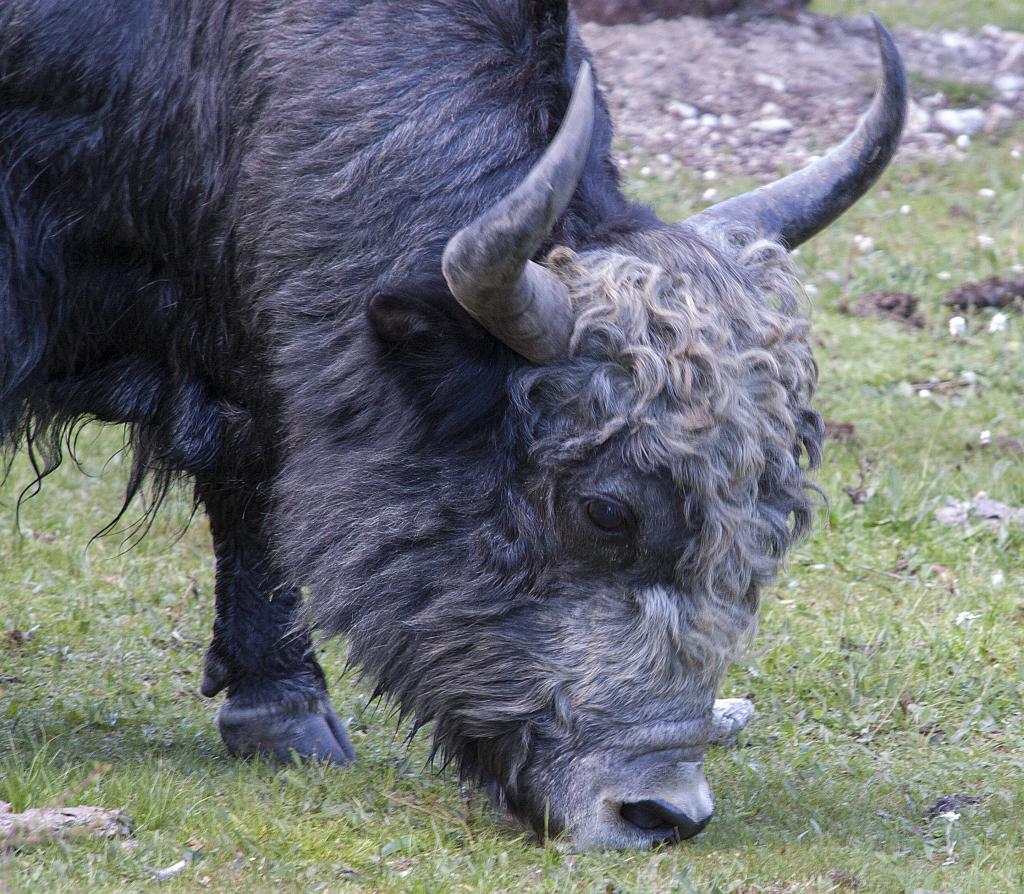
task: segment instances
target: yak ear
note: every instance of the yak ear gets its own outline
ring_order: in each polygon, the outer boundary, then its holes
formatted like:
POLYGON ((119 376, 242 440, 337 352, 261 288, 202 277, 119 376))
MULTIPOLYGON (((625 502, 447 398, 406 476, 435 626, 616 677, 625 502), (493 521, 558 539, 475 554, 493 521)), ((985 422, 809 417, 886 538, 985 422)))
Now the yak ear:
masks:
POLYGON ((447 322, 432 304, 413 297, 386 293, 379 293, 370 300, 367 313, 376 335, 385 343, 395 345, 404 345, 437 335, 447 322))

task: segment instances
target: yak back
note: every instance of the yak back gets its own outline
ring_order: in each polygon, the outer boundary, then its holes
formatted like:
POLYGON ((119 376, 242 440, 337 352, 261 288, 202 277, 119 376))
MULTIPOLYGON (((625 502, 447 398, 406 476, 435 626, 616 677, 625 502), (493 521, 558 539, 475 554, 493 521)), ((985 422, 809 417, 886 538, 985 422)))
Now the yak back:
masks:
MULTIPOLYGON (((549 0, 389 0, 130 0, 10 0, 0 10, 0 441, 11 445, 26 436, 45 470, 59 463, 62 442, 83 415, 128 425, 136 456, 130 491, 155 472, 161 490, 175 473, 214 474, 229 484, 273 475, 285 430, 294 444, 326 425, 359 428, 366 402, 348 400, 363 380, 390 378, 443 429, 465 428, 451 419, 492 405, 502 376, 494 370, 517 362, 458 309, 440 278, 440 255, 449 236, 517 185, 557 130, 584 52, 566 3, 549 0), (375 342, 366 320, 367 303, 380 294, 406 296, 443 323, 433 342, 394 353, 375 342)), ((573 204, 551 241, 578 247, 606 241, 651 219, 622 199, 609 155, 611 126, 601 105, 591 157, 573 204)), ((388 413, 377 413, 374 426, 390 424, 388 413)))

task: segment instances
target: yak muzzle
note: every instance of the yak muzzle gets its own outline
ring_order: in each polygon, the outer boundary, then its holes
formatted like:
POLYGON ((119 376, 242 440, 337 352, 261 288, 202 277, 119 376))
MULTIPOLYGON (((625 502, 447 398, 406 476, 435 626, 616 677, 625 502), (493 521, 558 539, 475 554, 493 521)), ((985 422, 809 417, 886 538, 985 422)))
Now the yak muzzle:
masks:
POLYGON ((693 817, 687 812, 662 799, 656 798, 637 802, 623 804, 620 809, 620 815, 625 822, 653 838, 654 842, 682 841, 694 837, 705 828, 712 816, 710 811, 703 816, 693 817))

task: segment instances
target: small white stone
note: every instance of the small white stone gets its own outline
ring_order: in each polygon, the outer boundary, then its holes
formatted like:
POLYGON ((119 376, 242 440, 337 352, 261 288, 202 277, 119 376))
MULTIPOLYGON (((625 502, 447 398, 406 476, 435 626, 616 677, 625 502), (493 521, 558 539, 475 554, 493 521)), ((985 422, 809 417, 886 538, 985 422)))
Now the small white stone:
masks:
POLYGON ((952 810, 939 814, 939 817, 945 820, 949 823, 952 824, 956 822, 960 819, 960 814, 952 810))
POLYGON ((929 400, 932 396, 932 390, 925 388, 923 388, 917 391, 917 396, 923 400, 929 400))
POLYGON ((944 281, 948 281, 952 278, 952 274, 947 271, 941 271, 936 274, 938 279, 944 281))
POLYGON ((818 287, 811 283, 805 284, 805 291, 807 295, 812 297, 818 295, 819 291, 818 287))
POLYGON ((912 213, 912 208, 909 204, 905 204, 900 207, 900 214, 906 216, 912 213))
POLYGON ((1011 151, 1011 158, 1015 160, 1020 160, 1024 154, 1020 146, 1015 146, 1011 151))
POLYGON ((997 312, 991 319, 988 326, 989 333, 994 334, 1006 331, 1008 320, 1008 314, 1001 312, 997 312))
POLYGON ((990 188, 983 188, 978 190, 978 195, 983 198, 990 199, 996 196, 996 191, 990 188))
POLYGON ((671 101, 666 107, 668 112, 675 115, 680 118, 685 119, 693 119, 698 117, 699 111, 696 107, 688 103, 676 101, 671 101))
POLYGON ((639 172, 641 176, 646 177, 650 177, 652 173, 652 168, 646 165, 641 167, 639 172))
POLYGON ((991 582, 993 586, 999 587, 1003 585, 1005 581, 1005 577, 1003 572, 1000 570, 996 570, 991 576, 991 582))
POLYGON ((979 443, 983 446, 987 446, 991 444, 991 430, 982 430, 979 434, 979 443))
POLYGON ((732 744, 740 731, 747 726, 756 713, 755 707, 752 701, 746 698, 726 698, 715 700, 712 714, 710 742, 714 744, 732 744))
POLYGON ((934 121, 937 127, 949 134, 954 136, 961 135, 973 136, 982 131, 986 123, 986 113, 979 108, 963 109, 939 109, 934 116, 934 121))
POLYGON ((718 116, 710 113, 700 115, 699 122, 702 127, 713 128, 717 126, 719 122, 718 116))
POLYGON ((948 326, 951 336, 958 337, 962 336, 966 332, 967 321, 963 316, 955 315, 948 321, 948 326))
POLYGON ((754 76, 754 82, 760 86, 764 86, 777 92, 781 93, 786 91, 786 82, 781 78, 767 73, 757 72, 754 76))
POLYGON ((776 102, 768 101, 763 104, 760 111, 760 115, 767 117, 776 117, 780 115, 782 111, 781 105, 780 107, 776 102))
POLYGON ((717 195, 717 189, 713 188, 708 188, 703 192, 702 197, 704 201, 710 201, 714 199, 717 195))
POLYGON ((993 86, 1005 99, 1014 100, 1024 91, 1024 76, 1009 73, 998 76, 993 82, 993 86))
POLYGON ((960 134, 956 139, 956 146, 961 149, 965 149, 970 147, 972 142, 970 136, 966 134, 960 134))
POLYGON ((791 132, 794 127, 793 122, 785 118, 764 118, 753 122, 750 126, 753 129, 763 133, 772 134, 782 134, 791 132))
POLYGON ((986 234, 978 234, 976 238, 978 245, 982 248, 990 248, 994 246, 995 242, 994 238, 986 234))
POLYGON ((952 49, 967 49, 972 47, 974 43, 972 39, 958 32, 952 31, 944 31, 941 36, 942 44, 946 47, 952 49))

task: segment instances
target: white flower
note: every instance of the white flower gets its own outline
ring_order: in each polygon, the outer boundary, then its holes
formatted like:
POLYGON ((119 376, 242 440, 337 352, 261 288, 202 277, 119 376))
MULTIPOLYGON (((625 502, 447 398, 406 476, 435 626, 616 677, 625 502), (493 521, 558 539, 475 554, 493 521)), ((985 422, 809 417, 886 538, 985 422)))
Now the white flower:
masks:
POLYGON ((932 390, 925 388, 921 388, 917 393, 919 398, 926 400, 932 398, 932 390))
POLYGON ((991 582, 993 586, 999 587, 1003 585, 1005 581, 1005 577, 1003 572, 1000 570, 996 570, 991 576, 991 582))
POLYGON ((951 336, 956 337, 962 336, 966 330, 967 321, 963 316, 957 315, 950 318, 948 325, 951 336))
POLYGON ((994 238, 986 234, 978 234, 976 238, 979 246, 983 248, 991 248, 995 243, 994 238))
POLYGON ((961 626, 965 624, 969 624, 981 617, 979 612, 964 611, 959 613, 955 620, 956 626, 961 626))
POLYGON ((1022 156, 1022 152, 1021 147, 1017 146, 1012 149, 1010 154, 1013 159, 1018 161, 1022 156))
POLYGON ((939 814, 939 817, 945 820, 949 823, 953 823, 957 822, 960 818, 960 814, 953 810, 952 810, 939 814))
POLYGON ((947 281, 952 278, 952 274, 947 271, 941 271, 936 274, 937 278, 943 281, 947 281))
POLYGON ((988 331, 993 334, 1005 331, 1007 327, 1008 315, 1002 312, 997 312, 991 319, 988 326, 988 331))
POLYGON ((979 443, 983 446, 988 446, 991 442, 991 430, 982 430, 979 435, 979 443))
POLYGON ((905 204, 900 207, 900 214, 905 216, 911 214, 912 208, 909 204, 905 204))
POLYGON ((704 201, 710 201, 716 197, 718 190, 714 188, 708 188, 703 192, 702 197, 704 201))
POLYGON ((990 188, 983 188, 978 190, 978 194, 980 197, 989 199, 996 197, 996 191, 990 188))
POLYGON ((956 145, 958 148, 965 149, 971 146, 971 137, 966 134, 960 134, 956 139, 956 145))

